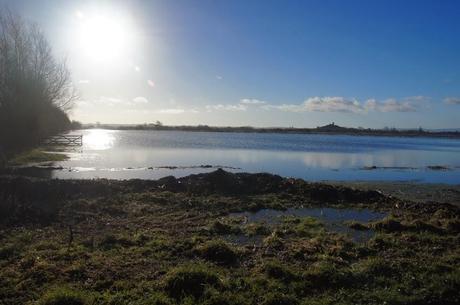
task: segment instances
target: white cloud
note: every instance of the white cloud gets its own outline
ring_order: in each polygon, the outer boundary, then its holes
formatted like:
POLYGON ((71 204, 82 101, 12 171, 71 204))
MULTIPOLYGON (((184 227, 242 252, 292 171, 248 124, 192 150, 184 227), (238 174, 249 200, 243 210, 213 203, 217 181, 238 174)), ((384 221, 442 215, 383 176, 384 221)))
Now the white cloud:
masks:
POLYGON ((309 98, 300 104, 264 105, 263 108, 267 110, 274 109, 289 112, 333 112, 356 113, 366 113, 370 111, 381 112, 416 112, 425 102, 429 101, 429 97, 419 96, 412 96, 398 100, 393 98, 380 101, 375 100, 377 99, 368 99, 366 102, 362 103, 355 99, 348 99, 344 97, 313 97, 309 98))
POLYGON ((224 78, 222 76, 218 75, 216 75, 216 79, 218 80, 222 80, 224 78))
POLYGON ((460 97, 448 97, 444 99, 444 101, 446 104, 453 105, 460 105, 460 97))
POLYGON ((422 96, 409 96, 411 97, 407 97, 403 99, 404 101, 415 102, 426 102, 430 100, 431 99, 430 97, 422 96))
POLYGON ((139 104, 144 104, 148 103, 148 102, 147 98, 140 96, 139 97, 135 97, 133 100, 134 103, 139 104))
POLYGON ((94 107, 93 103, 91 103, 87 101, 83 100, 80 100, 75 102, 75 106, 79 108, 90 108, 94 107))
POLYGON ((226 105, 222 104, 219 104, 215 105, 208 105, 205 107, 208 112, 211 111, 245 111, 247 110, 247 106, 242 104, 238 104, 234 105, 230 104, 226 105))
POLYGON ((369 99, 364 103, 364 107, 366 111, 389 112, 415 112, 424 104, 430 100, 430 97, 420 96, 410 96, 412 97, 407 97, 400 100, 393 98, 387 99, 380 102, 375 99, 369 99))
POLYGON ((90 81, 85 79, 81 80, 79 80, 78 83, 81 84, 86 84, 90 83, 90 81))
POLYGON ((240 100, 240 104, 251 105, 262 105, 266 104, 266 102, 261 100, 255 99, 251 99, 245 98, 240 100))
POLYGON ((113 106, 123 104, 128 104, 124 101, 123 101, 120 99, 112 97, 111 97, 102 96, 97 99, 93 101, 96 104, 101 104, 109 106, 113 106))
POLYGON ((357 100, 353 99, 347 99, 343 97, 311 97, 306 100, 301 104, 283 104, 279 106, 270 105, 268 108, 274 108, 282 111, 295 112, 348 112, 357 113, 363 111, 363 107, 357 100))
POLYGON ((254 106, 254 107, 266 105, 267 104, 266 102, 261 100, 255 99, 244 98, 239 101, 239 103, 235 104, 223 104, 209 105, 205 106, 205 107, 208 112, 215 111, 247 111, 250 106, 254 106))
POLYGON ((326 112, 359 112, 363 110, 362 107, 357 100, 351 99, 347 99, 343 97, 313 97, 306 100, 303 104, 303 108, 305 111, 326 112))
POLYGON ((90 103, 96 106, 98 105, 103 106, 115 106, 120 107, 135 106, 148 103, 148 100, 144 97, 140 96, 136 97, 131 100, 126 100, 118 98, 112 97, 101 96, 100 98, 85 101, 85 102, 90 103))
POLYGON ((177 108, 172 108, 168 109, 161 109, 155 112, 162 114, 181 114, 186 112, 186 110, 185 109, 177 108))
POLYGON ((370 111, 387 112, 413 112, 417 111, 417 104, 410 99, 405 99, 401 101, 397 100, 393 98, 389 99, 379 102, 374 99, 367 100, 364 106, 365 109, 370 111))

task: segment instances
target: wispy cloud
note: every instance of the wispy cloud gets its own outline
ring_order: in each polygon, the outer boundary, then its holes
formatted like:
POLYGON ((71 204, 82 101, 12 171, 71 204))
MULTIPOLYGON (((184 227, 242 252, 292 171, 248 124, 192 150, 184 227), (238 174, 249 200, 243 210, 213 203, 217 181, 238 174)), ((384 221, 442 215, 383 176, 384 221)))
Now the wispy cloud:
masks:
POLYGON ((131 100, 127 100, 119 98, 114 97, 100 96, 99 98, 88 100, 78 102, 77 105, 86 105, 91 104, 95 106, 99 105, 102 106, 112 106, 123 107, 135 106, 145 104, 149 103, 148 102, 147 98, 140 96, 136 97, 131 100))
POLYGON ((95 104, 100 104, 110 106, 114 106, 124 104, 131 104, 118 98, 102 96, 98 98, 92 101, 95 104))
POLYGON ((240 104, 249 105, 263 105, 268 103, 266 102, 261 100, 255 99, 251 99, 245 98, 240 100, 240 104))
POLYGON ((75 102, 75 105, 79 108, 90 108, 94 107, 94 104, 84 100, 79 100, 75 102))
POLYGON ((155 111, 155 113, 168 114, 174 114, 191 113, 199 113, 199 111, 195 109, 191 108, 193 109, 174 108, 167 108, 165 109, 160 109, 155 111))
POLYGON ((448 97, 444 99, 444 101, 446 104, 453 105, 460 105, 460 97, 448 97))
POLYGON ((344 98, 345 97, 313 97, 306 100, 303 104, 301 110, 305 111, 316 112, 358 112, 362 111, 362 107, 357 100, 344 98))
POLYGON ((242 104, 226 104, 228 105, 221 104, 217 104, 215 105, 209 105, 205 106, 205 107, 208 112, 213 111, 245 111, 247 110, 247 106, 242 104))
POLYGON ((155 113, 164 114, 176 114, 193 113, 198 113, 200 112, 196 109, 192 109, 176 108, 168 108, 164 109, 160 109, 155 111, 155 113))
POLYGON ((136 97, 133 100, 134 103, 137 104, 147 104, 148 102, 147 98, 140 96, 136 97))
POLYGON ((161 109, 156 111, 157 113, 164 114, 181 114, 186 112, 186 110, 185 109, 177 108, 171 108, 167 109, 161 109))
POLYGON ((277 109, 282 111, 293 112, 343 112, 356 113, 361 112, 364 110, 361 104, 357 100, 353 99, 349 99, 342 97, 311 97, 306 100, 300 104, 292 104, 272 105, 268 105, 267 109, 277 109))
POLYGON ((206 111, 210 112, 213 111, 246 111, 251 107, 259 107, 265 105, 267 105, 267 102, 258 99, 246 98, 242 98, 238 103, 232 104, 221 104, 209 105, 205 106, 206 111))
POLYGON ((364 105, 364 109, 369 111, 386 112, 413 112, 417 111, 417 104, 414 103, 408 100, 399 101, 393 98, 389 99, 379 102, 374 99, 370 99, 366 101, 364 105))
POLYGON ((263 107, 266 109, 277 109, 282 111, 295 112, 332 112, 355 113, 380 112, 414 112, 418 110, 422 104, 429 100, 429 98, 422 96, 415 96, 411 97, 407 97, 399 100, 393 98, 380 101, 373 99, 369 99, 363 103, 355 99, 350 99, 343 97, 312 97, 299 104, 267 105, 263 107))

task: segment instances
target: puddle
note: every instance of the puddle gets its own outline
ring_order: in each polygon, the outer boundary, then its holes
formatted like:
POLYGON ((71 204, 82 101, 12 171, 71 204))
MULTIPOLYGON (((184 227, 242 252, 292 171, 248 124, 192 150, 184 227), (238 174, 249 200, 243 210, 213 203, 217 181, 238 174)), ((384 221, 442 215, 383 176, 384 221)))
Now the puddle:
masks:
MULTIPOLYGON (((355 242, 365 242, 374 236, 375 232, 370 229, 365 231, 353 229, 346 225, 346 222, 355 221, 362 223, 366 223, 378 220, 387 216, 387 213, 377 212, 367 209, 349 209, 327 208, 290 208, 283 211, 271 209, 263 209, 256 212, 248 212, 232 213, 228 216, 232 217, 243 218, 245 224, 258 223, 263 223, 272 228, 279 224, 281 224, 286 217, 312 217, 317 219, 323 223, 327 231, 339 233, 347 235, 355 242)), ((227 237, 231 241, 240 244, 261 244, 263 236, 256 236, 235 235, 227 237)))

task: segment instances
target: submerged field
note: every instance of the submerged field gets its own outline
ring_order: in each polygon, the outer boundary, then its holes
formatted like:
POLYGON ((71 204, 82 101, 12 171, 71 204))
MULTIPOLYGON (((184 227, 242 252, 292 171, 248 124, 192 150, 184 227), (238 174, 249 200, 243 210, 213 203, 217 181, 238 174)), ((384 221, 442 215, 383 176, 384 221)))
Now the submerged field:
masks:
POLYGON ((177 179, 168 177, 156 181, 136 180, 123 181, 101 180, 71 181, 0 177, 0 304, 216 304, 264 304, 269 305, 316 304, 458 304, 460 300, 460 208, 450 204, 413 202, 385 196, 375 191, 360 191, 342 187, 317 184, 265 174, 232 174, 220 171, 177 179), (357 221, 322 217, 331 211, 338 214, 365 215, 357 221), (358 234, 364 234, 365 238, 355 239, 358 234))

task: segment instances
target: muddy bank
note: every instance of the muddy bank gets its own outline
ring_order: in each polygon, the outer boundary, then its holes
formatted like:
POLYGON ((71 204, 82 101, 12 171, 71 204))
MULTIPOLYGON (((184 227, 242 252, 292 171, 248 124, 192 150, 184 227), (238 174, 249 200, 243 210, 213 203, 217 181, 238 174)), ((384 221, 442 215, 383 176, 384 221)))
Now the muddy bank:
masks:
MULTIPOLYGON (((0 176, 0 219, 5 218, 19 210, 16 217, 20 218, 22 213, 27 210, 31 217, 41 217, 46 220, 46 215, 54 213, 60 209, 65 201, 72 200, 115 196, 119 194, 151 192, 166 192, 183 193, 187 196, 208 196, 215 195, 245 198, 258 195, 271 194, 283 195, 292 200, 279 206, 283 208, 295 206, 326 206, 330 205, 371 207, 375 209, 392 210, 408 209, 425 213, 431 213, 441 208, 456 210, 453 205, 437 202, 423 202, 419 200, 410 200, 409 195, 398 197, 388 190, 395 190, 393 183, 382 191, 376 185, 372 189, 370 184, 359 185, 350 183, 354 188, 338 184, 310 183, 300 179, 283 178, 279 176, 265 173, 256 174, 242 173, 232 173, 219 169, 214 172, 187 176, 182 178, 176 178, 172 176, 165 177, 158 180, 109 180, 105 179, 87 180, 64 180, 9 176, 0 176)), ((268 206, 262 202, 257 205, 250 206, 252 210, 257 210, 268 206)), ((239 206, 227 207, 234 209, 246 208, 239 206)))
POLYGON ((16 209, 31 209, 30 213, 40 215, 48 214, 49 210, 56 211, 67 200, 101 197, 109 197, 121 193, 164 192, 176 192, 188 194, 192 196, 220 195, 240 197, 273 193, 284 193, 297 198, 296 202, 289 203, 290 205, 333 204, 352 203, 374 205, 378 203, 379 208, 388 208, 394 203, 378 192, 370 190, 354 190, 349 188, 316 183, 308 183, 299 179, 287 179, 276 175, 264 174, 232 173, 220 169, 211 173, 194 175, 181 178, 176 178, 172 176, 162 178, 158 180, 125 180, 127 181, 101 179, 95 180, 54 180, 24 177, 6 176, 0 177, 0 211, 2 211, 0 218, 6 217, 16 209))
POLYGON ((447 184, 441 184, 410 182, 397 182, 379 181, 375 182, 371 181, 327 181, 326 183, 337 186, 349 187, 360 190, 376 190, 387 196, 392 196, 404 200, 408 200, 421 203, 427 202, 448 203, 453 205, 460 206, 460 184, 455 185, 447 184))

